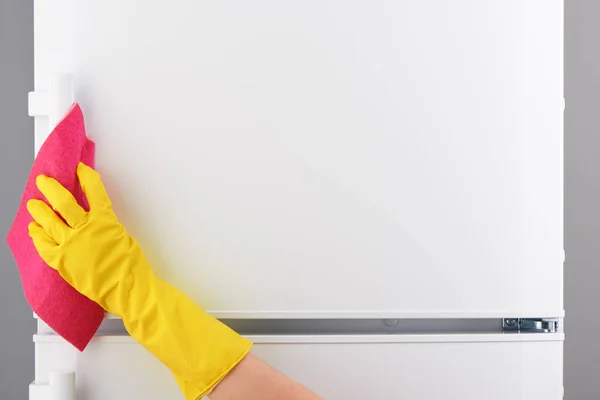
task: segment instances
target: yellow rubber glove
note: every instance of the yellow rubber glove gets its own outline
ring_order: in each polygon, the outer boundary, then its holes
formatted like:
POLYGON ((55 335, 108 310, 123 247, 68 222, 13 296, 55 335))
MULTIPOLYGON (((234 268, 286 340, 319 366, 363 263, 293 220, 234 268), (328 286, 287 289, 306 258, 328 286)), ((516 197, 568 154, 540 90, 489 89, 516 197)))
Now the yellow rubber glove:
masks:
POLYGON ((196 400, 208 394, 244 357, 250 351, 251 343, 205 312, 181 292, 155 276, 138 243, 130 237, 113 212, 112 205, 98 172, 80 163, 76 173, 90 205, 89 213, 79 206, 71 193, 55 180, 45 176, 37 176, 36 185, 53 208, 40 200, 29 200, 27 207, 34 220, 29 227, 29 233, 41 258, 78 291, 100 305, 106 310, 121 317, 128 332, 171 370, 186 398, 196 400))

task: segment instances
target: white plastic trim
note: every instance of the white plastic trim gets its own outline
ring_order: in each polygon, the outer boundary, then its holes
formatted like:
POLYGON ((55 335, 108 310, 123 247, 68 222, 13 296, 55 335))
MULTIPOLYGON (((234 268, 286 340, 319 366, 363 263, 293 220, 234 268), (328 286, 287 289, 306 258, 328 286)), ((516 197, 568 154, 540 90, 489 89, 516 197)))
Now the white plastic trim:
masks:
POLYGON ((49 382, 33 382, 29 387, 29 400, 76 400, 75 373, 70 371, 52 371, 49 375, 49 382))
MULTIPOLYGON (((422 343, 491 342, 529 342, 552 341, 564 341, 564 333, 520 334, 514 334, 494 333, 492 334, 426 334, 404 335, 246 335, 244 336, 255 343, 283 344, 302 343, 327 343, 332 344, 343 343, 422 343)), ((93 337, 92 342, 109 343, 138 344, 132 337, 125 335, 104 335, 93 337)), ((35 343, 65 343, 64 339, 55 334, 36 334, 33 339, 35 343)))
MULTIPOLYGON (((499 318, 513 317, 514 318, 564 318, 566 311, 548 310, 492 311, 471 312, 467 311, 427 311, 423 312, 417 311, 413 312, 409 311, 395 311, 391 312, 379 311, 331 312, 298 311, 264 312, 228 311, 209 311, 207 312, 216 318, 223 319, 466 319, 499 318)), ((106 313, 104 319, 121 319, 113 314, 106 313)), ((39 319, 38 315, 34 314, 34 318, 39 319)))
POLYGON ((503 311, 499 310, 485 311, 409 311, 352 311, 348 312, 326 311, 319 312, 309 311, 289 311, 273 312, 269 311, 261 312, 231 311, 214 311, 208 310, 209 314, 220 319, 367 319, 371 318, 380 319, 469 319, 492 318, 504 318, 508 316, 518 318, 562 318, 565 314, 564 310, 511 310, 503 311))
POLYGON ((37 129, 37 135, 35 145, 35 153, 36 155, 43 142, 54 128, 61 120, 74 103, 74 84, 72 75, 61 73, 51 73, 49 77, 48 91, 35 91, 29 93, 29 115, 36 118, 41 117, 47 119, 47 127, 44 132, 39 132, 40 128, 38 124, 37 129))

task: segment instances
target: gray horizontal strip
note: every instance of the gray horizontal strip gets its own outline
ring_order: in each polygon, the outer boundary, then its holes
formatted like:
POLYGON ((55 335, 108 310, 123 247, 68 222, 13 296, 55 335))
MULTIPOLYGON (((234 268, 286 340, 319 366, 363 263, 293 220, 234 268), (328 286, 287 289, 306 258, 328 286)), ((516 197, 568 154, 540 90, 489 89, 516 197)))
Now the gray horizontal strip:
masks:
MULTIPOLYGON (((226 324, 239 333, 245 335, 333 335, 356 334, 465 334, 502 333, 502 319, 494 318, 490 319, 391 319, 387 320, 379 319, 273 319, 243 320, 237 319, 221 320, 226 324)), ((103 322, 97 334, 110 335, 118 335, 127 334, 122 321, 115 319, 108 319, 103 322)))

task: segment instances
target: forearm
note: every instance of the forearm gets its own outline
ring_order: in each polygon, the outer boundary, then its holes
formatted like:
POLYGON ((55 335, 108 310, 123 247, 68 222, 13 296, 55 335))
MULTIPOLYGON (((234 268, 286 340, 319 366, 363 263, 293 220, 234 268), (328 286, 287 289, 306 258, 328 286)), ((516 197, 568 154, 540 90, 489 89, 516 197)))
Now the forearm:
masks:
POLYGON ((251 354, 249 354, 218 384, 209 396, 210 400, 324 400, 318 396, 305 387, 294 381, 251 354))

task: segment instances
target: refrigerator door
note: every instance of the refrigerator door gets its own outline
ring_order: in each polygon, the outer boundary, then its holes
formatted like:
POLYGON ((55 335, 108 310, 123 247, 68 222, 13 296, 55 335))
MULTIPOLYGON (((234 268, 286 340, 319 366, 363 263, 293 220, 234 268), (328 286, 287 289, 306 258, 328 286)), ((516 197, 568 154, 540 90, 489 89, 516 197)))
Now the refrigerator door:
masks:
MULTIPOLYGON (((418 335, 396 336, 392 335, 342 336, 250 336, 256 343, 253 353, 329 400, 403 400, 407 399, 434 400, 458 399, 465 400, 504 400, 508 398, 523 400, 562 400, 562 335, 500 335, 444 335, 436 336, 418 335)), ((169 371, 138 344, 128 337, 110 336, 95 339, 83 355, 56 336, 38 335, 36 339, 36 375, 38 382, 47 382, 52 371, 75 371, 76 387, 71 389, 77 399, 94 400, 116 399, 149 400, 184 399, 169 371)), ((49 388, 43 383, 33 384, 29 392, 43 396, 49 388)), ((48 398, 31 396, 29 400, 43 400, 48 398)))
MULTIPOLYGON (((157 273, 218 316, 237 318, 500 317, 562 317, 562 242, 562 0, 425 0, 344 0, 285 2, 272 0, 213 2, 37 0, 35 4, 35 92, 46 92, 53 72, 72 75, 75 98, 83 107, 90 136, 97 144, 97 161, 120 219, 144 248, 157 273)), ((41 115, 35 118, 38 147, 49 131, 48 119, 41 115)))

